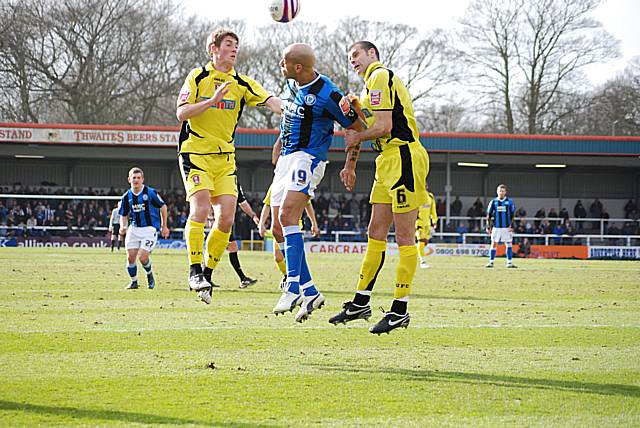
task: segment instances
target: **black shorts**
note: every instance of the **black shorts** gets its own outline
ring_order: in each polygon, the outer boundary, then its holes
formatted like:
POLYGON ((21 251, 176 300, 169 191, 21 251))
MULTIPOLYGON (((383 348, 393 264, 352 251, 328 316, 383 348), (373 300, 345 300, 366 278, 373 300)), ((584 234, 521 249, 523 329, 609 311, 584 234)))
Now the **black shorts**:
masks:
POLYGON ((115 240, 119 235, 120 226, 119 224, 115 224, 113 225, 112 240, 115 240))

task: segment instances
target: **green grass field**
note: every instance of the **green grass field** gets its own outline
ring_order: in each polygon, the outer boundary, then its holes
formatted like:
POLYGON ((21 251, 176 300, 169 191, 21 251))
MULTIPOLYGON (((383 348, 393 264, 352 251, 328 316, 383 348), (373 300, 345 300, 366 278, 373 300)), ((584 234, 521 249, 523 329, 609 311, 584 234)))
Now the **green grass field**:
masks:
MULTIPOLYGON (((483 258, 430 258, 431 269, 417 271, 410 303, 411 326, 380 337, 368 333, 364 320, 336 327, 327 322, 352 295, 361 255, 308 255, 316 283, 326 296, 328 304, 303 324, 294 323, 293 316, 275 317, 270 312, 278 297, 279 276, 268 253, 240 252, 244 272, 260 280, 252 289, 242 290, 225 256, 215 276, 220 284, 209 307, 186 290, 186 254, 160 250, 152 256, 158 284, 157 289, 126 290, 125 254, 91 249, 0 249, 0 426, 228 426, 251 427, 290 426, 640 426, 640 266, 638 262, 518 260, 519 270, 505 270, 501 259, 493 270, 485 270, 483 258)), ((397 257, 390 256, 380 276, 372 302, 374 307, 390 305, 397 257)), ((375 311, 375 322, 383 314, 375 311)))

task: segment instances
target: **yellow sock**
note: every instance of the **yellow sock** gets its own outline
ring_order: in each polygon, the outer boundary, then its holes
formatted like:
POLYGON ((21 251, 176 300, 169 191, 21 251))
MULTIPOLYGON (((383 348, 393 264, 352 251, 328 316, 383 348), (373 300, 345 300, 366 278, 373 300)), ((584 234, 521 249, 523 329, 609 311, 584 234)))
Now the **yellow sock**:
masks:
POLYGON ((357 290, 361 291, 364 290, 372 291, 374 285, 378 274, 382 267, 385 259, 386 241, 376 240, 372 238, 368 238, 368 244, 365 256, 361 265, 359 280, 357 286, 357 290))
POLYGON ((396 271, 396 281, 394 293, 394 299, 399 299, 408 296, 410 293, 412 281, 416 270, 417 260, 417 249, 414 245, 407 246, 399 246, 399 262, 396 271))
POLYGON ((285 259, 283 259, 281 260, 276 262, 278 268, 283 275, 286 275, 287 273, 286 263, 285 259))
POLYGON ((419 241, 418 244, 418 254, 420 257, 424 257, 424 250, 426 246, 425 242, 423 241, 419 241))
POLYGON ((217 229, 212 229, 209 234, 206 243, 207 249, 206 268, 215 269, 229 243, 230 232, 225 233, 217 229))
POLYGON ((187 245, 189 265, 202 264, 204 241, 204 223, 188 220, 186 224, 184 234, 187 245))

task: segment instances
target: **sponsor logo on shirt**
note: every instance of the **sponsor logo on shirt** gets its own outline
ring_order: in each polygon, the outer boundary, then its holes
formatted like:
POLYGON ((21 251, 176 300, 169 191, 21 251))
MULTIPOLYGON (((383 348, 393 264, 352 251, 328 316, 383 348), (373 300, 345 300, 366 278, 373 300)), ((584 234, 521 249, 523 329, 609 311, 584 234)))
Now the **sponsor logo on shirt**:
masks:
POLYGON ((179 101, 182 102, 186 102, 188 99, 190 95, 190 91, 188 89, 184 89, 180 92, 179 97, 179 101))
MULTIPOLYGON (((236 106, 236 100, 223 99, 217 103, 216 104, 211 106, 210 108, 213 108, 223 110, 234 110, 236 106)), ((209 99, 211 97, 200 97, 201 101, 209 99)))
POLYGON ((373 106, 377 106, 381 105, 382 101, 382 91, 380 90, 372 90, 369 95, 371 104, 373 106))

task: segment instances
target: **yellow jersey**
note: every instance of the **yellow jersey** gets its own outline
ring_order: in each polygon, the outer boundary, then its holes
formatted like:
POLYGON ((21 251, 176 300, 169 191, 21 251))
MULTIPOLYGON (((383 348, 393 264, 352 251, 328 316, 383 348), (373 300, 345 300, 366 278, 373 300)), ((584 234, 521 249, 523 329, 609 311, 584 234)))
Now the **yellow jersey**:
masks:
POLYGON ((177 107, 187 104, 195 104, 212 97, 218 86, 228 81, 232 82, 227 93, 221 101, 204 112, 183 122, 180 134, 178 148, 180 153, 209 154, 234 153, 234 138, 237 125, 245 106, 262 106, 271 97, 264 88, 248 76, 238 74, 233 68, 227 73, 216 70, 211 61, 204 67, 193 69, 188 75, 183 85, 177 100, 177 107))
POLYGON ((375 122, 373 111, 391 111, 393 123, 391 133, 377 138, 372 144, 374 150, 381 152, 392 146, 401 146, 419 140, 419 135, 412 102, 410 95, 402 81, 390 70, 384 67, 380 62, 376 61, 368 66, 364 76, 365 85, 360 97, 363 113, 367 119, 367 123, 369 127, 375 122))

